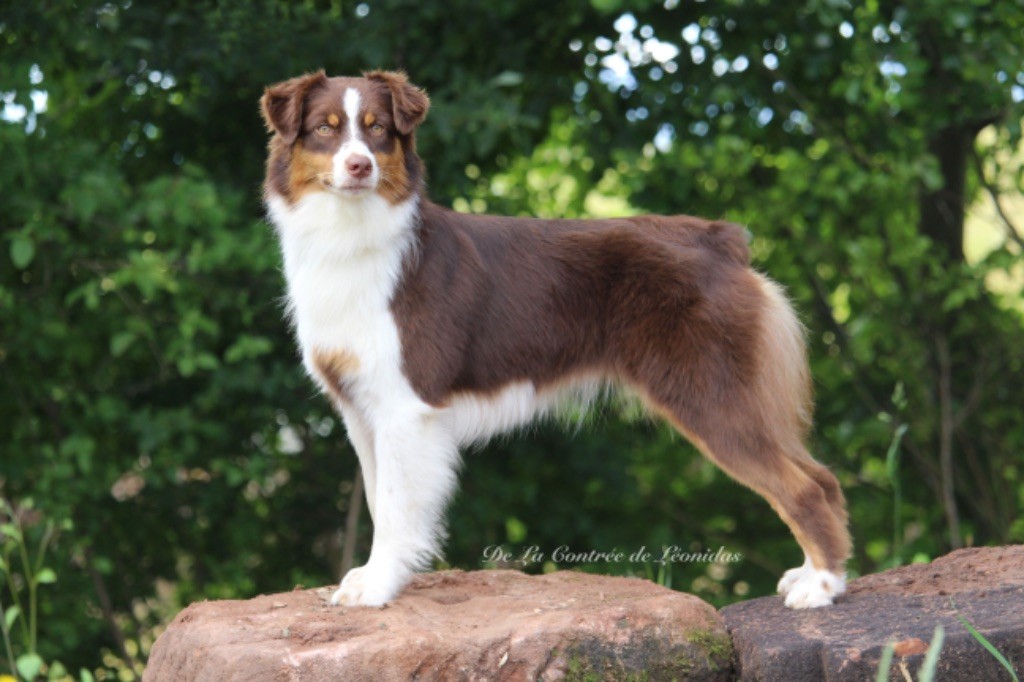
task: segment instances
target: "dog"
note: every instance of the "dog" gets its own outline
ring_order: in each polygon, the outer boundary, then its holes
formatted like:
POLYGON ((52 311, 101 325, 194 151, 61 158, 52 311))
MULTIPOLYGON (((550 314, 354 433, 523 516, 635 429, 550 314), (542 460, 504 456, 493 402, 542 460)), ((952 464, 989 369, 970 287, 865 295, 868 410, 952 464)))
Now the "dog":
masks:
POLYGON ((372 71, 355 78, 329 77, 322 70, 267 87, 261 99, 261 111, 270 134, 264 191, 268 216, 279 238, 287 284, 288 312, 308 374, 339 411, 361 466, 374 532, 368 563, 347 573, 332 598, 332 604, 380 606, 395 598, 418 570, 427 569, 444 544, 444 510, 456 487, 461 448, 555 412, 568 401, 590 400, 612 385, 632 392, 652 414, 664 418, 733 479, 762 495, 790 528, 806 557, 803 566, 787 571, 777 586, 792 609, 826 606, 845 589, 844 565, 851 548, 844 497, 835 476, 808 453, 805 442, 811 419, 811 389, 803 329, 779 286, 751 268, 745 231, 732 224, 686 216, 648 216, 595 220, 553 220, 460 214, 429 201, 414 136, 430 109, 429 96, 399 72, 372 71))

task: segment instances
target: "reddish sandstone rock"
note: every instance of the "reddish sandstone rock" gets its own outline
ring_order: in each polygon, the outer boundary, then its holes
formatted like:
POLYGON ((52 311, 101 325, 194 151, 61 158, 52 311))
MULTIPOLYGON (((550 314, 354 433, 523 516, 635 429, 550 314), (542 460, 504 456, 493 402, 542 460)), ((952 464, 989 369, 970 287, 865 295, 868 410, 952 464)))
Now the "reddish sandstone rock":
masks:
POLYGON ((577 679, 686 679, 705 680, 730 679, 733 651, 721 619, 712 607, 695 597, 665 589, 647 581, 567 572, 532 577, 513 571, 445 572, 422 575, 394 602, 383 609, 331 607, 327 603, 333 587, 258 597, 250 600, 195 603, 182 611, 155 644, 143 680, 205 681, 350 680, 558 680, 567 676, 577 679))
POLYGON ((780 597, 757 599, 727 607, 721 611, 735 644, 740 680, 816 681, 874 680, 884 645, 893 640, 896 654, 889 672, 889 680, 915 679, 937 624, 944 626, 945 642, 939 659, 936 680, 982 682, 1011 679, 1008 673, 969 633, 956 616, 962 614, 1017 667, 1018 675, 1024 671, 1024 546, 961 549, 927 564, 911 565, 852 580, 847 593, 831 607, 806 611, 785 610, 780 597))

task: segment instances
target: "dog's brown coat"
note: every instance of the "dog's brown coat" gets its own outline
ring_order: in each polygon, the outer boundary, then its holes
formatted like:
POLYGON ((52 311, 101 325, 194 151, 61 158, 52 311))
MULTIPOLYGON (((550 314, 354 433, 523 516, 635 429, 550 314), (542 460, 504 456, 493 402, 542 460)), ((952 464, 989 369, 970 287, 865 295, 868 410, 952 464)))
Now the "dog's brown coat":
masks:
MULTIPOLYGON (((394 204, 419 195, 417 235, 391 306, 402 340, 404 373, 423 401, 440 407, 459 394, 494 394, 515 381, 531 381, 539 390, 596 374, 627 384, 732 477, 763 495, 789 526, 815 567, 840 573, 850 550, 845 502, 836 477, 807 453, 805 442, 811 411, 811 387, 801 328, 778 286, 750 269, 748 248, 741 227, 687 216, 570 221, 464 215, 439 207, 426 199, 414 133, 430 105, 424 93, 399 74, 373 71, 364 79, 327 79, 321 71, 268 89, 263 101, 264 117, 277 134, 271 142, 266 188, 293 204, 310 185, 309 172, 295 172, 296 166, 320 167, 318 160, 341 144, 316 137, 315 127, 335 116, 346 124, 340 102, 345 88, 358 87, 365 101, 363 124, 383 124, 387 133, 369 141, 384 176, 378 191, 394 204)), ((344 399, 338 358, 316 359, 338 399, 344 399)))

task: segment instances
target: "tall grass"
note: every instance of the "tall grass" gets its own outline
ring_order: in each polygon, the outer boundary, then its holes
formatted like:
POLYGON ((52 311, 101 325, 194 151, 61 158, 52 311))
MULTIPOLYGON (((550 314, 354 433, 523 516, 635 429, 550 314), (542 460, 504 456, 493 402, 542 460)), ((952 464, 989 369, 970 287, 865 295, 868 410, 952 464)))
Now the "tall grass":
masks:
MULTIPOLYGON (((0 497, 0 578, 6 591, 0 586, 0 637, 3 641, 3 656, 12 679, 31 682, 42 677, 51 680, 72 680, 62 665, 55 661, 47 664, 38 651, 38 608, 40 587, 56 583, 57 573, 45 564, 47 550, 56 536, 57 529, 51 519, 30 524, 23 520, 35 516, 32 499, 25 499, 16 507, 7 500, 0 497), (41 531, 34 549, 29 548, 28 525, 40 526, 41 531)), ((91 682, 94 676, 82 669, 79 680, 91 682)))

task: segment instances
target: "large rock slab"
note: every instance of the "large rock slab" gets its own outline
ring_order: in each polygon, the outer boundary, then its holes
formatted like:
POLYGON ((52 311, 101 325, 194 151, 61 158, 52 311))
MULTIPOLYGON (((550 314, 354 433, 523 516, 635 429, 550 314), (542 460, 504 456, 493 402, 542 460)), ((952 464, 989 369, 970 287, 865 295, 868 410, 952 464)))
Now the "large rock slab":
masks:
POLYGON ((1003 667, 971 636, 956 615, 961 614, 1017 667, 1018 675, 1024 672, 1024 545, 959 550, 931 562, 899 568, 853 580, 846 594, 831 607, 806 611, 786 610, 780 597, 756 599, 721 610, 737 651, 739 678, 746 680, 812 681, 874 680, 884 645, 891 640, 896 642, 896 653, 889 671, 889 680, 915 679, 937 624, 946 629, 936 679, 981 682, 1011 679, 1003 667))
POLYGON ((445 572, 418 576, 396 601, 383 608, 342 608, 327 605, 333 588, 297 591, 245 600, 195 603, 183 610, 154 644, 144 681, 184 681, 371 680, 444 680, 675 679, 718 680, 732 677, 732 647, 721 618, 711 606, 691 595, 674 592, 644 580, 565 572, 533 577, 514 571, 445 572))

